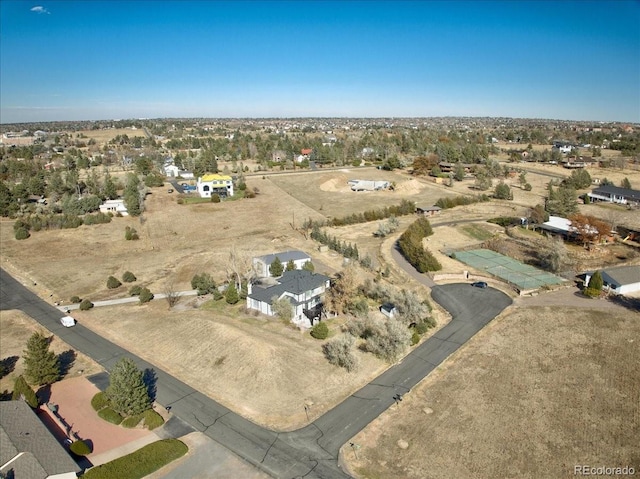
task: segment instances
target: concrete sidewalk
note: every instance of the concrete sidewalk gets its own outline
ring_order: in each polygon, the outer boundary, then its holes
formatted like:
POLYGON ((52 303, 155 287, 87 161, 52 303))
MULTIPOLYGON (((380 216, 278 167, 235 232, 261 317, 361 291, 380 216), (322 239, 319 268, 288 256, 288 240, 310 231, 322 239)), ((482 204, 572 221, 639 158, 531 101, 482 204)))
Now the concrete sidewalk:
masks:
MULTIPOLYGON (((136 296, 109 300, 97 301, 93 302, 94 307, 109 306, 120 304, 133 303, 139 302, 139 298, 136 296)), ((79 303, 57 306, 58 309, 63 312, 79 309, 79 303)), ((190 290, 175 293, 178 297, 195 296, 197 295, 197 290, 190 290)), ((168 296, 163 293, 154 294, 153 300, 162 299, 166 298, 168 296)))

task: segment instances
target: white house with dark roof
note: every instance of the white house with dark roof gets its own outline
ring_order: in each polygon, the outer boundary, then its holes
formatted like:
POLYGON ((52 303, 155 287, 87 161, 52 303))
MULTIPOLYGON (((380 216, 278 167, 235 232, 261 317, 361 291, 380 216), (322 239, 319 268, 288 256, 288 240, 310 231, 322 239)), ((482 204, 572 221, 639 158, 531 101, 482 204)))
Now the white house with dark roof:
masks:
POLYGON ((590 193, 587 194, 592 201, 599 201, 610 202, 620 204, 640 204, 640 191, 636 190, 618 187, 611 185, 601 185, 596 188, 590 193))
POLYGON ((21 400, 0 402, 0 474, 4 477, 11 477, 15 479, 76 479, 81 469, 37 416, 30 406, 21 400))
POLYGON ((269 269, 270 266, 277 257, 285 267, 289 261, 293 261, 295 269, 302 269, 305 263, 311 261, 310 256, 303 252, 296 250, 288 251, 270 254, 253 258, 253 267, 255 272, 258 277, 270 277, 271 275, 269 269))
POLYGON ((257 284, 250 285, 246 301, 246 308, 259 311, 269 316, 275 315, 271 308, 274 299, 280 299, 285 298, 291 303, 293 310, 292 322, 301 327, 307 328, 312 326, 314 320, 320 318, 322 310, 322 296, 330 285, 330 278, 324 275, 304 270, 293 270, 284 272, 275 284, 264 286, 257 284))
MULTIPOLYGON (((630 265, 628 266, 623 266, 608 268, 601 270, 603 282, 603 289, 615 294, 623 295, 638 292, 640 292, 640 265, 630 265)), ((585 274, 585 284, 588 284, 594 272, 589 272, 585 274)))

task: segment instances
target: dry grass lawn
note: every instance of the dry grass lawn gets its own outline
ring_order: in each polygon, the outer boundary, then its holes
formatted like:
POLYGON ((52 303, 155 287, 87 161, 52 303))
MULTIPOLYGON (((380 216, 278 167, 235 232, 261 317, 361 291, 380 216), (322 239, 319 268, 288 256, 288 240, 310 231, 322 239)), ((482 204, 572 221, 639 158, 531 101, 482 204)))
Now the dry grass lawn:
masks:
POLYGON ((529 307, 515 309, 495 320, 410 393, 406 394, 400 407, 393 406, 352 440, 361 447, 357 452, 358 460, 349 446, 342 448, 343 457, 356 477, 372 479, 521 478, 573 478, 573 466, 579 464, 634 467, 640 470, 640 381, 640 315, 619 307, 602 311, 557 307, 529 307))
MULTIPOLYGON (((15 379, 25 371, 22 356, 28 340, 33 333, 39 331, 49 336, 51 334, 35 321, 20 311, 0 311, 0 360, 5 361, 9 358, 18 357, 13 369, 0 379, 0 391, 12 391, 15 379)), ((97 363, 81 353, 76 352, 75 360, 71 363, 66 375, 68 378, 80 375, 89 375, 97 373, 103 370, 97 363)), ((53 336, 50 349, 58 355, 72 349, 69 345, 62 341, 57 336, 53 336)))

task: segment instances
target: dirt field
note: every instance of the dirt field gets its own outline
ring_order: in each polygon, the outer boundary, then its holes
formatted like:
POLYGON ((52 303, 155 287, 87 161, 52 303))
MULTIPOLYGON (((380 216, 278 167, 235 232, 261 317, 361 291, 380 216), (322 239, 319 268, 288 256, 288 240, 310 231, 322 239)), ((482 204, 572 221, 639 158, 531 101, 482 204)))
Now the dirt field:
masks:
MULTIPOLYGON (((50 334, 36 322, 19 311, 0 311, 0 359, 4 361, 8 358, 17 357, 13 370, 0 380, 0 391, 12 391, 15 379, 25 371, 22 356, 29 338, 35 331, 43 331, 46 335, 50 334)), ((85 376, 104 371, 99 365, 84 355, 76 352, 76 356, 67 372, 65 377, 76 377, 81 375, 85 376)), ((54 335, 50 348, 53 352, 60 354, 71 350, 70 346, 65 343, 54 335)), ((69 354, 64 357, 71 357, 69 354)))
POLYGON ((108 142, 119 135, 126 135, 130 138, 137 137, 146 137, 144 130, 140 129, 134 130, 130 128, 119 128, 117 129, 95 130, 90 130, 78 131, 73 133, 74 138, 78 135, 83 135, 89 139, 95 139, 99 144, 108 142))
POLYGON ((347 445, 341 450, 349 468, 358 478, 430 478, 574 478, 573 466, 579 464, 640 467, 640 450, 636 439, 640 436, 640 384, 638 380, 640 357, 640 315, 617 306, 603 311, 556 307, 517 308, 493 322, 404 398, 399 407, 393 406, 352 440, 361 447, 355 452, 347 445))

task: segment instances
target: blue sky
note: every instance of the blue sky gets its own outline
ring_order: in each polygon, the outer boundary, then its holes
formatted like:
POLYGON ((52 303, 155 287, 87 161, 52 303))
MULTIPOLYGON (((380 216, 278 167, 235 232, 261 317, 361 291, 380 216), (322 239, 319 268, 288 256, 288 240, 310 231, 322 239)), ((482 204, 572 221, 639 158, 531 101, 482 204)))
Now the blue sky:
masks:
POLYGON ((640 1, 580 2, 424 2, 323 2, 319 1, 275 2, 243 1, 230 2, 74 1, 53 2, 1 0, 0 5, 0 123, 67 120, 176 117, 366 117, 487 116, 640 122, 640 1))

